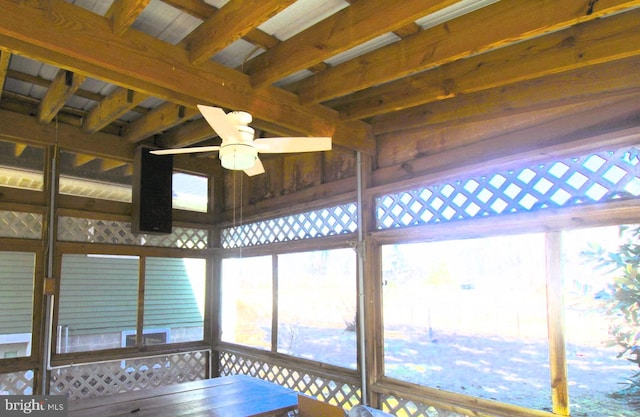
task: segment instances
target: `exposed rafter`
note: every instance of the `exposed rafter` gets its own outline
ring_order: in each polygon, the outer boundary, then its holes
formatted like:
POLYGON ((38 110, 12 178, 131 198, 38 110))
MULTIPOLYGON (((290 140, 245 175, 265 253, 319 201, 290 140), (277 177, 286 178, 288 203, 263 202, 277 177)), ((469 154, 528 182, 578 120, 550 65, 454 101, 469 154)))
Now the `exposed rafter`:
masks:
POLYGON ((255 118, 282 125, 301 134, 316 136, 331 136, 336 145, 372 153, 375 145, 368 125, 362 122, 342 122, 338 113, 324 106, 300 106, 294 95, 273 87, 254 89, 247 76, 209 61, 195 68, 190 62, 187 50, 180 46, 171 45, 139 32, 128 31, 120 37, 113 34, 110 20, 60 0, 19 3, 3 0, 0 4, 3 12, 0 16, 0 44, 25 55, 129 88, 193 108, 198 104, 211 104, 233 109, 249 110, 255 118), (49 19, 53 13, 65 19, 49 19))
POLYGON ((359 44, 370 40, 380 35, 403 27, 421 17, 455 3, 451 0, 404 0, 400 8, 396 0, 384 0, 375 2, 359 1, 270 49, 266 52, 249 61, 245 66, 247 73, 251 75, 251 81, 254 86, 262 87, 322 61, 339 52, 345 51, 359 44))
POLYGON ((84 81, 86 76, 74 73, 70 71, 60 70, 52 82, 40 104, 38 111, 38 121, 45 123, 50 122, 64 105, 69 97, 71 97, 84 81))

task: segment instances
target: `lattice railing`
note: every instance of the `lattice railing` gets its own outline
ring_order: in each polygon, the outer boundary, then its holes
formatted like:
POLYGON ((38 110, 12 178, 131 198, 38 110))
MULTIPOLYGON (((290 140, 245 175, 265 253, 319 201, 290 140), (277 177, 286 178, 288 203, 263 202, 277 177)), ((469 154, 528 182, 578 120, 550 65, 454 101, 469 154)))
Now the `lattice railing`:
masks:
POLYGON ((31 369, 27 371, 21 371, 17 372, 0 374, 0 395, 33 395, 33 383, 34 373, 31 369))
POLYGON ((0 237, 4 237, 30 239, 42 239, 43 217, 41 214, 25 212, 5 211, 0 211, 0 237))
POLYGON ((640 194, 640 161, 637 148, 595 153, 579 157, 515 169, 501 171, 397 193, 383 195, 376 198, 376 228, 381 229, 438 223, 541 210, 551 208, 560 208, 621 199, 637 198, 640 194))
POLYGON ((117 393, 139 390, 144 388, 168 385, 189 381, 204 379, 209 377, 209 351, 197 351, 167 355, 70 366, 52 370, 50 378, 50 394, 57 395, 66 395, 71 399, 76 399, 106 396, 117 393))
POLYGON ((449 410, 446 410, 422 403, 404 399, 393 396, 382 396, 382 409, 387 412, 392 414, 397 417, 469 417, 468 415, 449 410))
POLYGON ((162 247, 173 247, 189 249, 206 249, 208 245, 208 231, 204 229, 173 227, 171 234, 164 235, 142 234, 134 234, 131 230, 131 223, 127 222, 107 220, 101 220, 61 216, 59 220, 58 231, 58 240, 75 242, 132 245, 162 247))
POLYGON ((219 372, 221 376, 225 375, 242 374, 257 377, 312 396, 345 409, 349 409, 361 402, 361 391, 358 385, 345 381, 339 381, 305 371, 297 370, 292 367, 275 365, 259 359, 244 357, 234 353, 226 352, 220 352, 219 372))
POLYGON ((353 232, 357 230, 357 205, 353 203, 341 205, 317 210, 248 224, 230 227, 223 229, 221 235, 221 247, 228 248, 245 247, 327 236, 353 232))

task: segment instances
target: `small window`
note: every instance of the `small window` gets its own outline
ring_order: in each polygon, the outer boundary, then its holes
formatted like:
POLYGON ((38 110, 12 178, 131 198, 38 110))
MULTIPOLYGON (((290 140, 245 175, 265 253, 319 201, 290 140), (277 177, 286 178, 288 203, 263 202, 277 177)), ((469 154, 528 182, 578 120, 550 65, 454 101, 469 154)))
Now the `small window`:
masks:
POLYGON ((132 173, 131 163, 91 155, 65 151, 60 151, 60 167, 59 190, 60 194, 94 198, 106 200, 125 202, 131 202, 132 194, 132 173))
MULTIPOLYGON (((170 340, 171 329, 148 329, 143 332, 143 338, 142 345, 147 346, 165 344, 170 340)), ((122 347, 132 347, 136 346, 136 330, 126 330, 122 332, 122 347)))
POLYGON ((0 141, 0 186, 22 189, 42 191, 44 186, 44 169, 45 153, 43 148, 16 142, 0 141))
POLYGON ((172 205, 174 209, 179 209, 206 213, 208 204, 208 179, 203 176, 194 175, 183 173, 174 173, 172 181, 172 205))

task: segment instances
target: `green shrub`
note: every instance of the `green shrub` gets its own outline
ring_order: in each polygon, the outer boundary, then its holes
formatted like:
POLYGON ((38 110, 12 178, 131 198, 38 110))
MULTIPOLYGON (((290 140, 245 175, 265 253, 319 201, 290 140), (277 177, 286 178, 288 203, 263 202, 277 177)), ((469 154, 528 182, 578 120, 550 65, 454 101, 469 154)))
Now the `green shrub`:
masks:
MULTIPOLYGON (((607 290, 607 296, 603 298, 603 303, 610 321, 609 332, 611 338, 608 344, 619 348, 618 358, 623 358, 635 364, 640 368, 640 227, 621 227, 621 235, 626 241, 614 252, 609 252, 598 246, 593 247, 584 254, 602 268, 606 268, 614 274, 607 290)), ((635 372, 624 383, 629 384, 626 388, 614 394, 616 396, 638 395, 640 391, 640 372, 635 372)))

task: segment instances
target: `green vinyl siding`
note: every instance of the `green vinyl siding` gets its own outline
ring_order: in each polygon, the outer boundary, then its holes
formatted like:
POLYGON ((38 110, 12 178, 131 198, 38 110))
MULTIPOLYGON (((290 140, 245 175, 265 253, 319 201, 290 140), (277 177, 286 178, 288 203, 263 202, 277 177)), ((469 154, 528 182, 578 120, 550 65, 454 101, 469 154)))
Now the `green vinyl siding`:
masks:
POLYGON ((203 318, 205 263, 204 259, 147 258, 145 272, 146 276, 144 329, 155 328, 198 327, 203 326, 203 318))
POLYGON ((28 333, 32 332, 32 319, 34 284, 35 254, 22 252, 0 252, 0 335, 28 333))
POLYGON ((58 326, 68 327, 70 335, 113 333, 136 328, 139 260, 128 258, 92 257, 85 255, 64 255, 62 263, 62 274, 60 286, 60 292, 58 326))
MULTIPOLYGON (((135 330, 137 318, 139 260, 122 257, 90 257, 86 255, 63 255, 58 324, 68 328, 69 335, 103 334, 135 330)), ((205 263, 204 259, 147 258, 145 268, 144 329, 171 329, 203 326, 204 283, 204 267, 205 263)))

